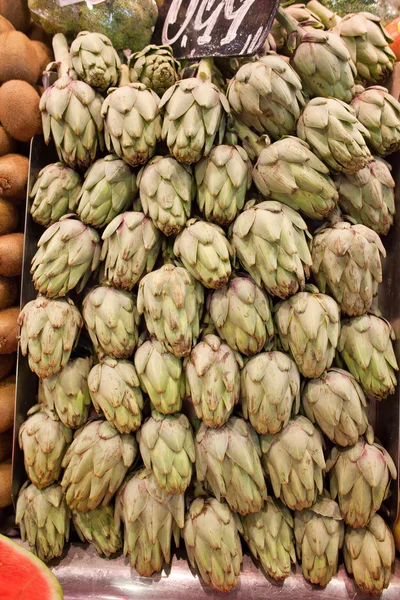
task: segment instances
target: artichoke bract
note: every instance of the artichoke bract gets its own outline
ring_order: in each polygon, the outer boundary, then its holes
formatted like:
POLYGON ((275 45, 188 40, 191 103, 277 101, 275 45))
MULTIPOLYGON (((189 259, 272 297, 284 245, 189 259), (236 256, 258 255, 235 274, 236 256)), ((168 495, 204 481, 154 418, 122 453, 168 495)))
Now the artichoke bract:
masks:
POLYGON ((214 291, 210 297, 209 308, 211 319, 216 328, 219 335, 234 350, 246 356, 251 356, 258 353, 269 345, 274 336, 274 325, 271 310, 271 302, 268 296, 262 289, 258 287, 250 277, 240 276, 230 280, 227 285, 214 291))
POLYGON ((108 558, 122 549, 122 538, 120 528, 116 529, 114 523, 114 510, 112 505, 101 507, 82 513, 75 510, 71 512, 74 526, 82 542, 87 542, 92 545, 100 556, 104 556, 108 558))
POLYGON ((239 519, 229 508, 227 504, 210 497, 198 497, 192 501, 186 514, 184 527, 182 534, 185 544, 189 561, 193 568, 197 568, 204 582, 214 589, 223 592, 229 592, 236 587, 242 563, 242 551, 239 533, 242 529, 239 519))
POLYGON ((131 206, 137 193, 136 176, 132 169, 122 160, 118 158, 114 153, 95 162, 85 174, 85 179, 78 199, 76 211, 82 222, 97 228, 104 227, 117 215, 131 206))
POLYGON ((196 469, 198 480, 207 484, 211 489, 218 501, 223 497, 232 510, 241 514, 256 513, 261 509, 267 496, 267 492, 260 461, 261 455, 260 443, 257 435, 247 422, 233 415, 226 424, 217 429, 208 428, 203 422, 196 436, 196 469))
POLYGON ((275 308, 275 323, 283 349, 290 354, 296 363, 299 370, 304 377, 311 378, 319 377, 323 372, 331 366, 335 356, 340 329, 340 308, 333 298, 325 294, 320 294, 315 286, 310 286, 310 290, 306 292, 301 292, 278 304, 275 308))
POLYGON ((327 498, 320 498, 308 509, 295 512, 294 525, 294 530, 296 541, 297 556, 301 561, 303 576, 311 583, 325 587, 336 573, 338 566, 339 550, 343 547, 345 529, 339 508, 336 502, 327 498))
POLYGON ((354 576, 355 582, 366 594, 378 597, 389 585, 391 577, 392 566, 395 560, 395 545, 393 535, 381 516, 375 515, 364 528, 354 529, 347 526, 345 535, 343 551, 345 564, 347 571, 354 576))
POLYGON ((97 413, 103 414, 110 423, 121 433, 125 434, 136 431, 140 426, 142 421, 143 397, 138 377, 135 368, 132 363, 106 356, 97 364, 91 370, 88 377, 88 385, 92 401, 97 413))
POLYGON ((164 415, 153 409, 150 417, 143 425, 136 435, 140 451, 145 467, 152 470, 160 487, 168 494, 183 494, 190 484, 192 475, 192 465, 195 461, 195 451, 193 433, 188 419, 184 414, 164 415))
POLYGON ((259 286, 263 285, 267 291, 276 296, 284 298, 304 288, 312 262, 306 239, 308 232, 306 223, 296 211, 278 202, 267 201, 248 208, 237 217, 230 229, 230 236, 231 242, 241 264, 259 286))
POLYGON ((292 510, 302 510, 311 506, 317 500, 317 495, 323 492, 323 477, 326 467, 323 449, 323 438, 318 429, 306 418, 301 415, 288 422, 287 426, 277 434, 262 435, 260 439, 263 456, 262 460, 266 474, 270 477, 275 497, 280 499, 292 510))
POLYGON ((34 221, 46 227, 58 221, 62 216, 75 211, 82 184, 80 175, 72 169, 60 162, 48 165, 40 171, 35 183, 30 194, 32 201, 30 212, 34 221))
POLYGON ((380 508, 383 501, 388 495, 391 480, 397 478, 397 470, 391 457, 385 449, 376 443, 369 443, 361 437, 354 446, 348 448, 334 447, 327 462, 327 470, 330 474, 330 492, 333 499, 337 498, 344 521, 352 527, 364 527, 380 508))
POLYGON ((152 90, 160 97, 171 87, 177 82, 180 69, 180 63, 173 58, 172 47, 165 45, 163 46, 149 45, 139 52, 134 53, 130 55, 128 61, 130 81, 133 83, 138 82, 142 83, 148 88, 152 90))
POLYGON ((365 139, 369 139, 370 133, 362 123, 356 118, 354 110, 345 103, 333 98, 325 98, 317 97, 308 102, 298 122, 297 129, 297 136, 310 145, 312 151, 334 172, 354 173, 365 167, 372 158, 365 139))
POLYGON ((251 424, 258 434, 275 434, 287 425, 292 413, 297 414, 300 406, 300 376, 295 363, 290 357, 280 351, 262 353, 248 360, 241 372, 241 396, 243 415, 251 424))
POLYGON ((394 393, 397 382, 396 373, 398 366, 392 342, 396 337, 389 322, 382 318, 373 314, 367 314, 362 316, 344 320, 341 327, 341 332, 338 344, 338 350, 341 358, 351 373, 361 385, 367 396, 381 400, 394 393))
POLYGON ((173 535, 176 546, 180 543, 180 530, 184 525, 184 494, 168 494, 158 486, 154 473, 149 469, 142 469, 129 477, 119 491, 116 499, 115 516, 115 521, 117 528, 122 520, 124 524, 124 555, 129 557, 131 566, 141 575, 150 577, 154 572, 161 570, 164 562, 170 563, 171 557, 171 541, 173 535))
POLYGON ((338 192, 330 176, 328 167, 315 156, 306 142, 292 136, 288 136, 263 149, 253 170, 253 179, 256 186, 265 198, 281 202, 295 210, 299 210, 312 219, 324 219, 336 206, 338 199, 338 192))
POLYGON ((82 428, 76 432, 72 443, 64 457, 62 465, 65 470, 61 482, 68 506, 80 512, 86 512, 101 506, 107 506, 122 483, 128 470, 132 465, 138 453, 137 445, 133 435, 122 435, 106 420, 96 420, 88 423, 82 428))
POLYGON ((104 285, 93 288, 85 297, 83 303, 83 318, 96 353, 108 355, 117 358, 127 358, 131 356, 138 343, 139 333, 138 329, 140 318, 136 306, 136 297, 130 293, 104 285))
POLYGON ((239 354, 234 352, 228 345, 224 344, 218 336, 211 334, 206 334, 198 344, 192 349, 191 354, 184 360, 184 366, 189 396, 194 407, 197 417, 203 421, 208 427, 220 427, 227 422, 240 398, 240 368, 244 364, 239 354))
POLYGON ((38 489, 33 485, 28 480, 20 490, 16 506, 16 523, 20 528, 22 541, 27 541, 31 550, 43 561, 47 562, 62 555, 65 543, 69 538, 71 512, 67 505, 63 491, 60 485, 56 484, 51 485, 42 490, 38 489))
POLYGON ((72 431, 60 422, 55 412, 37 405, 28 410, 28 418, 21 426, 19 430, 19 445, 24 455, 25 468, 30 480, 39 489, 45 488, 58 480, 61 472, 61 464, 64 456, 72 440, 72 431))
POLYGON ((282 581, 291 574, 291 563, 296 563, 296 556, 294 544, 294 535, 293 530, 294 524, 292 515, 288 508, 281 502, 272 497, 268 496, 261 510, 257 513, 248 515, 242 518, 243 536, 254 558, 258 559, 269 576, 278 581, 282 581))
POLYGON ((150 334, 155 336, 162 343, 177 357, 183 357, 189 354, 199 335, 204 299, 204 292, 202 286, 190 274, 186 269, 167 264, 143 277, 139 285, 137 304, 139 315, 144 314, 147 328, 150 334))
POLYGON ((30 369, 40 377, 45 378, 57 373, 67 364, 72 350, 77 343, 83 323, 79 310, 69 298, 64 299, 48 300, 42 296, 38 297, 25 305, 18 318, 18 324, 20 328, 20 347, 23 356, 27 356, 30 369))
POLYGON ((313 423, 318 425, 322 431, 332 442, 341 446, 352 446, 357 443, 358 439, 367 432, 369 437, 369 426, 367 408, 367 402, 363 390, 351 374, 343 370, 331 368, 318 378, 308 381, 303 390, 301 399, 303 408, 306 415, 313 423))
POLYGON ((190 166, 181 164, 173 157, 156 156, 139 172, 138 181, 140 192, 140 200, 144 213, 151 218, 155 226, 168 236, 178 234, 184 226, 191 213, 192 202, 196 194, 196 186, 190 166))
POLYGON ((86 31, 81 31, 70 46, 70 55, 72 66, 79 78, 92 87, 104 91, 117 84, 121 62, 117 53, 108 37, 100 33, 94 33, 86 31))

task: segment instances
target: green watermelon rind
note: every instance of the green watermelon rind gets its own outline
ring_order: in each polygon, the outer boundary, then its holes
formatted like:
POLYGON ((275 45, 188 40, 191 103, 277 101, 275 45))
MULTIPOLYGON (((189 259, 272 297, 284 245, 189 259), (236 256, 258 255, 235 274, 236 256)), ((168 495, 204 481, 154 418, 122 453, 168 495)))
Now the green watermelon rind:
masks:
POLYGON ((43 600, 63 600, 63 593, 62 588, 58 580, 48 567, 36 556, 31 552, 18 544, 7 537, 0 534, 0 545, 4 543, 10 550, 12 552, 19 555, 30 562, 33 568, 35 568, 39 571, 41 576, 45 579, 48 586, 48 595, 43 600))

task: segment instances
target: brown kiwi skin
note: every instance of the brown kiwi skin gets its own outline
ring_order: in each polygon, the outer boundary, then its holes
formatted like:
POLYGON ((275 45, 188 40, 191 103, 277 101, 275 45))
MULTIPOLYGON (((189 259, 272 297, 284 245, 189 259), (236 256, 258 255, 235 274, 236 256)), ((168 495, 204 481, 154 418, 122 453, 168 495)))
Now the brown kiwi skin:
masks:
POLYGON ((12 469, 11 458, 0 464, 0 508, 4 508, 12 504, 12 500, 11 492, 12 484, 12 469))
POLYGON ((4 16, 0 15, 0 35, 7 32, 11 31, 15 31, 15 29, 14 27, 4 16))
POLYGON ((12 233, 17 229, 19 216, 19 212, 17 206, 11 202, 4 199, 0 197, 0 236, 7 234, 12 233))
POLYGON ((33 85, 37 82, 40 72, 40 65, 38 57, 34 47, 28 37, 24 34, 18 31, 12 31, 1 34, 0 42, 0 84, 10 80, 23 80, 33 85))
POLYGON ((31 20, 30 13, 26 0, 0 0, 0 14, 4 16, 13 26, 17 30, 25 32, 29 29, 31 20))
POLYGON ((20 311, 19 307, 15 306, 0 311, 0 354, 9 354, 17 350, 19 329, 17 321, 20 311))
POLYGON ((27 82, 20 80, 11 80, 4 83, 0 88, 0 121, 7 132, 15 139, 21 142, 29 142, 33 136, 42 133, 42 125, 41 114, 39 108, 40 97, 36 90, 27 82))
MULTIPOLYGON (((18 295, 18 287, 16 278, 0 276, 0 311, 10 307, 16 303, 18 295)), ((1 373, 1 367, 0 370, 1 373)))
POLYGON ((4 380, 12 371, 16 364, 16 352, 13 353, 0 355, 0 381, 4 380))
POLYGON ((16 141, 8 134, 4 128, 0 124, 0 157, 10 153, 14 153, 17 147, 16 141))
POLYGON ((12 233, 0 237, 0 276, 11 277, 15 277, 21 275, 22 271, 23 252, 24 244, 24 235, 21 233, 12 233))
POLYGON ((32 45, 35 49, 40 65, 39 84, 41 79, 42 73, 46 69, 47 65, 53 61, 53 57, 51 49, 45 44, 43 42, 31 40, 32 45))
POLYGON ((12 451, 13 431, 11 427, 9 430, 1 434, 0 435, 0 463, 6 459, 11 456, 12 451))
POLYGON ((16 389, 15 376, 10 376, 0 383, 0 434, 12 428, 14 421, 15 393, 16 389))
POLYGON ((24 156, 17 154, 10 154, 0 157, 0 196, 8 200, 15 202, 26 200, 26 191, 28 178, 29 164, 29 160, 24 156))

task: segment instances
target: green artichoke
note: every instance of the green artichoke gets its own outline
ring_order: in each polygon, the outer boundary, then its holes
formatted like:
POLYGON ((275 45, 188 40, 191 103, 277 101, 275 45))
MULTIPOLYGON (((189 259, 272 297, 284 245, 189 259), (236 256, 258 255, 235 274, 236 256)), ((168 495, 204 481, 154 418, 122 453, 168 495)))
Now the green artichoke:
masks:
POLYGON ((244 516, 250 513, 256 513, 260 511, 267 496, 267 492, 260 461, 261 455, 260 443, 257 435, 247 422, 233 415, 226 424, 217 429, 207 428, 206 424, 202 423, 196 437, 196 469, 198 481, 206 483, 218 500, 224 498, 232 510, 244 516))
POLYGON ((22 541, 27 541, 31 550, 43 561, 47 562, 62 555, 65 543, 69 538, 71 513, 66 503, 64 494, 60 485, 54 484, 40 491, 33 485, 28 480, 20 490, 16 506, 16 523, 20 528, 22 541))
POLYGON ((94 163, 85 174, 85 179, 78 199, 77 212, 82 222, 93 227, 101 228, 111 222, 113 218, 126 209, 130 208, 137 193, 136 176, 131 168, 114 154, 110 154, 94 163))
POLYGON ((339 551, 343 546, 345 530, 343 521, 337 503, 327 498, 320 498, 308 509, 295 512, 294 525, 294 530, 296 541, 297 556, 301 561, 303 577, 311 583, 325 587, 336 573, 338 568, 339 551))
POLYGON ((148 88, 152 90, 160 97, 179 80, 180 63, 173 58, 172 47, 165 45, 163 46, 149 45, 139 52, 131 54, 128 61, 130 81, 134 83, 138 82, 143 84, 148 88))
POLYGON ((343 320, 338 345, 340 356, 350 372, 361 385, 367 396, 381 400, 394 393, 397 382, 396 373, 398 366, 392 343, 395 338, 393 330, 388 321, 373 314, 367 314, 362 316, 343 320))
POLYGON ((171 559, 171 540, 173 535, 176 546, 179 546, 180 532, 184 525, 184 494, 169 495, 158 486, 154 473, 149 469, 143 469, 129 476, 119 491, 116 499, 115 516, 115 523, 118 528, 122 520, 124 524, 124 555, 129 556, 131 565, 140 575, 149 577, 155 572, 161 570, 164 562, 169 564, 171 559))
POLYGON ((220 502, 214 498, 198 497, 192 501, 186 514, 184 528, 182 533, 185 543, 189 562, 193 568, 197 568, 204 582, 216 590, 223 592, 230 592, 237 585, 242 563, 242 549, 239 534, 242 530, 240 520, 229 508, 227 504, 220 502))
POLYGON ((329 174, 329 169, 311 151, 307 143, 295 137, 288 136, 263 149, 253 170, 253 179, 256 186, 265 198, 281 202, 295 210, 299 210, 312 219, 324 219, 333 209, 336 205, 338 200, 338 192, 329 174))
POLYGON ((238 216, 231 228, 230 235, 232 245, 242 265, 259 286, 264 285, 267 291, 281 298, 285 298, 305 288, 305 280, 309 275, 309 268, 312 262, 306 239, 308 233, 306 224, 300 215, 292 209, 278 202, 268 201, 250 207, 238 216))
POLYGON ((290 357, 280 351, 260 353, 248 360, 241 372, 241 396, 243 416, 250 421, 252 426, 258 434, 276 434, 287 425, 292 413, 297 415, 300 405, 300 376, 295 363, 290 357))
POLYGON ((62 163, 58 162, 47 166, 39 172, 38 176, 30 194, 32 202, 30 212, 34 221, 46 227, 56 222, 64 215, 76 211, 77 203, 82 184, 80 175, 62 163))
POLYGON ((192 202, 196 194, 196 187, 190 166, 181 164, 173 157, 156 156, 139 172, 138 181, 140 192, 140 200, 144 213, 151 218, 155 226, 168 236, 178 234, 184 226, 191 213, 192 202))
POLYGON ((76 215, 69 214, 60 218, 60 220, 52 225, 43 233, 38 242, 38 249, 32 260, 31 273, 34 284, 39 293, 51 298, 63 296, 75 288, 79 292, 83 289, 92 273, 96 270, 100 263, 101 243, 99 234, 93 229, 80 222, 76 215))
POLYGON ((361 437, 354 446, 348 448, 334 447, 327 462, 327 470, 330 474, 330 492, 333 499, 337 498, 344 521, 352 527, 365 527, 381 506, 384 499, 388 496, 391 479, 396 479, 397 471, 394 462, 386 450, 376 443, 369 443, 361 437))
POLYGON ((206 334, 198 344, 192 349, 191 353, 184 362, 188 393, 198 418, 202 420, 207 426, 213 428, 220 427, 227 422, 240 398, 240 368, 244 365, 240 355, 236 353, 217 336, 212 334, 206 334))
POLYGON ((72 66, 80 79, 90 86, 98 89, 102 92, 117 84, 119 76, 119 70, 121 63, 120 59, 109 38, 101 33, 94 33, 87 31, 81 31, 72 43, 70 49, 70 55, 72 66))
POLYGON ((155 338, 151 338, 150 340, 142 344, 135 353, 134 362, 143 391, 148 394, 152 403, 157 410, 164 414, 171 414, 180 411, 182 406, 182 401, 185 396, 185 381, 182 360, 167 350, 164 345, 155 338))
POLYGON ((130 293, 107 286, 97 286, 86 295, 83 302, 83 318, 96 353, 109 355, 116 358, 127 358, 131 356, 138 343, 139 334, 138 329, 140 318, 136 306, 136 297, 130 293))
MULTIPOLYGON (((306 4, 294 4, 287 6, 285 2, 285 12, 295 19, 297 22, 305 27, 311 27, 320 29, 324 29, 324 26, 320 18, 311 7, 311 1, 306 4)), ((282 54, 288 54, 287 42, 288 36, 286 31, 275 18, 271 30, 271 35, 275 41, 276 49, 272 48, 270 49, 277 51, 282 54)), ((330 26, 325 28, 329 30, 330 26)))
POLYGON ((18 324, 20 328, 20 348, 23 356, 27 356, 30 369, 39 377, 46 378, 60 372, 69 360, 71 352, 78 340, 83 321, 79 311, 69 298, 63 299, 49 300, 39 295, 38 297, 25 305, 18 318, 18 324))
POLYGON ((110 506, 101 507, 82 513, 76 510, 72 511, 72 518, 74 526, 82 542, 87 542, 92 545, 100 556, 104 556, 108 558, 122 549, 122 538, 120 528, 116 529, 114 523, 114 508, 110 506))
POLYGON ((331 366, 335 356, 340 329, 340 309, 334 299, 324 294, 320 294, 314 286, 310 286, 310 291, 299 293, 280 303, 275 308, 275 322, 281 343, 285 351, 290 353, 302 375, 308 378, 315 378, 321 376, 323 372, 331 366))
POLYGON ((199 335, 204 298, 204 292, 202 287, 190 274, 186 269, 169 264, 165 265, 142 278, 139 285, 137 304, 139 315, 144 314, 147 328, 150 334, 155 336, 171 352, 178 357, 183 357, 189 354, 199 335))
POLYGON ((297 129, 297 136, 310 145, 312 151, 334 172, 354 173, 365 167, 371 159, 371 155, 364 138, 369 139, 370 135, 368 131, 356 117, 353 109, 345 103, 333 98, 314 98, 308 102, 298 122, 297 129))
POLYGON ((135 431, 140 427, 142 420, 143 398, 138 377, 134 366, 130 362, 106 356, 97 364, 91 370, 88 377, 88 384, 91 398, 97 413, 103 414, 110 423, 122 434, 127 434, 135 431))
POLYGON ((323 477, 326 467, 323 449, 323 439, 321 434, 308 419, 303 416, 297 416, 289 422, 286 427, 276 434, 263 435, 260 439, 263 456, 263 464, 266 474, 270 477, 275 497, 280 499, 292 510, 302 510, 309 507, 316 501, 318 493, 321 494, 323 490, 323 477))
POLYGON ((220 337, 234 350, 246 356, 251 356, 258 353, 269 345, 274 336, 274 325, 271 312, 271 301, 265 292, 255 284, 251 277, 239 276, 230 280, 227 285, 214 291, 210 297, 209 308, 211 319, 220 337))
POLYGON ((63 459, 62 466, 65 470, 61 482, 68 506, 72 509, 84 512, 95 509, 100 506, 107 506, 122 483, 127 472, 134 462, 138 452, 136 441, 133 435, 122 435, 106 420, 96 420, 88 423, 75 433, 74 439, 63 459))
POLYGON ((182 414, 164 415, 153 409, 151 416, 143 425, 137 433, 137 439, 140 451, 145 467, 152 470, 160 488, 167 494, 183 494, 190 484, 192 475, 192 465, 195 461, 195 449, 192 429, 187 417, 182 414))
POLYGON ((56 413, 37 404, 28 411, 28 418, 20 427, 18 436, 20 449, 23 451, 25 468, 29 478, 38 489, 43 489, 57 481, 61 472, 61 464, 64 456, 72 440, 72 431, 59 421, 56 413))

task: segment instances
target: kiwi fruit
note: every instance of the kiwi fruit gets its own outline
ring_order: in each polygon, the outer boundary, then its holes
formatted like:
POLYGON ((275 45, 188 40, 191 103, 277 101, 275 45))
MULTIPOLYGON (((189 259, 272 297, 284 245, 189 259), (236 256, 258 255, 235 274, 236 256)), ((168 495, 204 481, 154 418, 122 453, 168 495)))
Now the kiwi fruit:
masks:
POLYGON ((10 200, 14 202, 18 202, 26 199, 26 191, 28 178, 29 164, 29 160, 24 156, 17 154, 9 154, 4 156, 0 157, 0 197, 10 200))
MULTIPOLYGON (((32 45, 35 49, 40 65, 40 74, 44 71, 49 63, 53 61, 53 57, 51 49, 47 45, 42 42, 38 41, 31 41, 32 45)), ((40 75, 39 77, 40 80, 40 75)))
POLYGON ((10 135, 6 132, 4 128, 0 124, 0 157, 15 152, 17 144, 10 135))
POLYGON ((2 462, 10 456, 11 456, 12 451, 13 431, 11 427, 7 432, 0 434, 0 463, 2 462))
POLYGON ((22 271, 23 254, 24 244, 24 234, 20 233, 12 233, 0 237, 0 276, 13 277, 21 275, 22 271))
MULTIPOLYGON (((11 202, 4 199, 0 197, 0 236, 7 234, 12 233, 16 230, 18 223, 19 214, 17 206, 11 202)), ((1 299, 0 301, 1 306, 1 299)))
POLYGON ((16 30, 25 32, 29 29, 31 20, 30 12, 27 4, 27 0, 0 0, 0 14, 4 16, 13 26, 16 30))
POLYGON ((39 107, 40 97, 36 90, 27 82, 20 80, 9 80, 0 87, 0 121, 5 130, 14 138, 21 142, 29 142, 33 136, 42 132, 42 125, 41 114, 39 107))
POLYGON ((12 467, 11 458, 0 464, 0 508, 4 508, 12 504, 12 500, 11 492, 12 486, 12 467))
POLYGON ((0 311, 5 309, 11 306, 16 303, 18 292, 18 288, 17 283, 15 278, 9 278, 0 276, 0 311))
POLYGON ((4 17, 1 14, 0 17, 0 35, 7 32, 11 31, 15 31, 15 29, 13 25, 4 17))
POLYGON ((18 344, 18 339, 17 339, 19 331, 17 321, 20 311, 19 307, 14 306, 0 311, 0 354, 9 354, 13 352, 16 352, 18 344))
POLYGON ((12 428, 14 421, 15 391, 16 392, 15 376, 11 376, 0 383, 0 434, 12 428))
POLYGON ((0 381, 6 378, 10 373, 14 367, 16 363, 16 352, 8 354, 0 355, 0 381))
POLYGON ((1 35, 0 40, 0 84, 13 79, 23 80, 33 85, 37 82, 40 74, 40 65, 38 57, 32 43, 26 35, 18 31, 9 31, 1 35))

